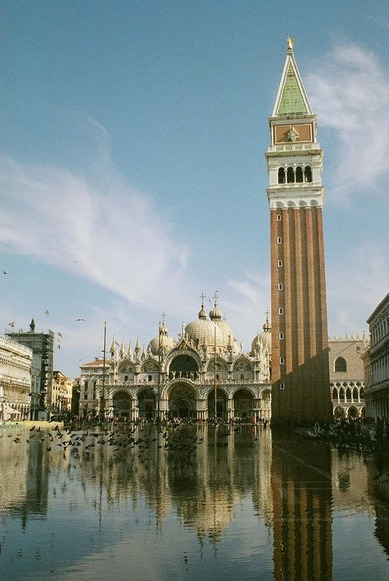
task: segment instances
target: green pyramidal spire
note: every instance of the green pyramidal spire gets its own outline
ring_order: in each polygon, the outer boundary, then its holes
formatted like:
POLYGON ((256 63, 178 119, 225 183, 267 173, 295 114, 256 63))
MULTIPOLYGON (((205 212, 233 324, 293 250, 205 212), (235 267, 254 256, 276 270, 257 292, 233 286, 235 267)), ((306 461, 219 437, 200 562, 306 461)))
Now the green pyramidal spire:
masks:
POLYGON ((293 50, 294 42, 292 38, 288 38, 288 49, 284 69, 281 80, 273 113, 273 117, 278 116, 300 114, 311 114, 311 110, 299 71, 294 57, 293 50))

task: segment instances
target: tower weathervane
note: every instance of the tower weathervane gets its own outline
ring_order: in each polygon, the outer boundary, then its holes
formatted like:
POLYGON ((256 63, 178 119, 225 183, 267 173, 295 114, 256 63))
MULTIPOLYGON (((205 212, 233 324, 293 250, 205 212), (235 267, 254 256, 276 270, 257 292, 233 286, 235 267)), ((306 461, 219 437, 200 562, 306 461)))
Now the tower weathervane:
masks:
POLYGON ((291 51, 293 50, 294 44, 294 38, 292 37, 288 37, 287 40, 288 50, 291 51))

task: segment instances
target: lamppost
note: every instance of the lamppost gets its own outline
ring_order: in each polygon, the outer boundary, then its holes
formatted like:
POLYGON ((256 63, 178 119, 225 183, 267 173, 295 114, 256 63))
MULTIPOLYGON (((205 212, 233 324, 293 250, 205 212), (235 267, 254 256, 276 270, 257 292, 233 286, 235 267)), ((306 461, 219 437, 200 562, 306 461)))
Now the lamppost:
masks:
POLYGON ((158 347, 158 379, 157 406, 157 423, 159 423, 160 419, 160 398, 161 376, 161 336, 162 330, 161 325, 161 321, 159 321, 158 347))
POLYGON ((214 323, 214 376, 214 413, 215 423, 217 420, 217 377, 216 373, 217 357, 217 352, 216 331, 216 323, 214 323))
POLYGON ((105 387, 106 355, 106 320, 104 323, 104 332, 103 353, 103 364, 102 385, 102 392, 100 404, 100 420, 103 421, 105 417, 105 387))

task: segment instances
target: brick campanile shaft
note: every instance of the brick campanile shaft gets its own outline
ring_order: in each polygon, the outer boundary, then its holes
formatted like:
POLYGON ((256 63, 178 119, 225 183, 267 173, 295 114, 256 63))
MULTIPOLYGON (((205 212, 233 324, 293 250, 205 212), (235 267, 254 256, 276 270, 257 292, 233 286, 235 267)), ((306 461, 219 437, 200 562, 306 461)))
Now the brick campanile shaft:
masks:
POLYGON ((322 211, 324 190, 321 179, 323 151, 317 142, 317 118, 312 112, 293 53, 293 39, 289 38, 286 59, 273 112, 269 119, 270 133, 270 145, 265 155, 269 177, 268 197, 270 210, 271 262, 272 379, 272 423, 277 424, 288 420, 317 421, 329 421, 332 417, 330 395, 325 267, 322 211))

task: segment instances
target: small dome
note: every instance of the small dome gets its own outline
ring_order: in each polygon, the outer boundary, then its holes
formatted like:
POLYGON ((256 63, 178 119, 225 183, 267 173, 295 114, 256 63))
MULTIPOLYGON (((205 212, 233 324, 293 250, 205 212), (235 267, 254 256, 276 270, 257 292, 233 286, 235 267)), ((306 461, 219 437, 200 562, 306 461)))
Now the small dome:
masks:
POLYGON ((206 310, 205 312, 204 306, 202 303, 201 308, 201 309, 198 314, 198 318, 201 319, 207 319, 206 310))
POLYGON ((263 327, 263 332, 257 334, 252 343, 251 350, 253 354, 257 349, 265 350, 269 353, 271 353, 271 325, 267 319, 263 327))
POLYGON ((209 316, 211 320, 222 320, 222 313, 216 304, 215 304, 213 309, 209 312, 209 316))
POLYGON ((152 353, 153 355, 158 356, 160 349, 164 352, 167 352, 174 348, 175 342, 173 338, 168 335, 168 330, 163 322, 160 328, 160 333, 148 343, 147 351, 152 353))

